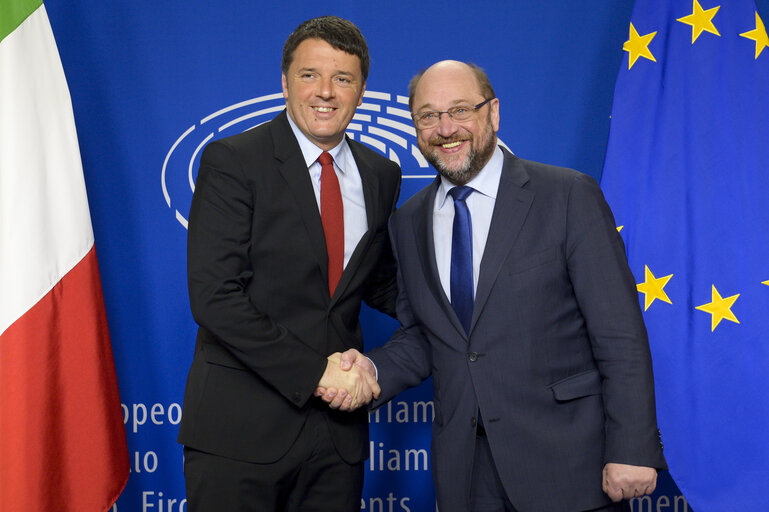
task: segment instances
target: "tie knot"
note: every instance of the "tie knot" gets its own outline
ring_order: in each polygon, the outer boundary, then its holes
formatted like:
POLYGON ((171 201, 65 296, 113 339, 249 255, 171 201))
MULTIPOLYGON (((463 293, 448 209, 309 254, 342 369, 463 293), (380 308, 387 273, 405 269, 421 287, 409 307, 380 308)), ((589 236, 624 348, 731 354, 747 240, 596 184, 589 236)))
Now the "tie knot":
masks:
POLYGON ((467 186, 456 186, 449 190, 449 194, 453 197, 454 201, 463 201, 475 190, 471 187, 467 186))
POLYGON ((320 162, 322 166, 330 165, 333 164, 333 159, 331 155, 327 152, 325 151, 324 150, 318 158, 319 163, 320 162))

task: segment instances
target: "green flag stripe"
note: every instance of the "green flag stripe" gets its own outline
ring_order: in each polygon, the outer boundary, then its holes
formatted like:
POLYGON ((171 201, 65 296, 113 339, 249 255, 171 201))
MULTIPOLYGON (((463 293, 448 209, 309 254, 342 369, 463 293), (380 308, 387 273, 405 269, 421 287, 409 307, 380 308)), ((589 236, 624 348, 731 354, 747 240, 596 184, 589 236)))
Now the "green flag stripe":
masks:
POLYGON ((4 40, 6 36, 12 32, 31 14, 42 5, 43 0, 0 0, 0 43, 4 40))

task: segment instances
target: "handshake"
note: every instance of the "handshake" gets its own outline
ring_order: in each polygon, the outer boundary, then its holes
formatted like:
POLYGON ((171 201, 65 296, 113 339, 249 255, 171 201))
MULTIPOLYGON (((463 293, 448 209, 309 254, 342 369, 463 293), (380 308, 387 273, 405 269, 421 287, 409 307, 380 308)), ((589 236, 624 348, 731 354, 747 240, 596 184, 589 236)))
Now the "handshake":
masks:
POLYGON ((346 411, 352 411, 379 397, 380 388, 376 380, 376 371, 371 361, 354 348, 342 353, 337 352, 329 356, 326 369, 318 384, 314 394, 324 400, 331 408, 346 411))

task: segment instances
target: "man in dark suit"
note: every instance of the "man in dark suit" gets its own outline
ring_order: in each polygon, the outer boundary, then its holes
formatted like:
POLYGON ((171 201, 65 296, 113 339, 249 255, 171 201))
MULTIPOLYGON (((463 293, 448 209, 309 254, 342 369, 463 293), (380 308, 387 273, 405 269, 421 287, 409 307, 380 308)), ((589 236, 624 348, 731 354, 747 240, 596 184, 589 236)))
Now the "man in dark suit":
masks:
MULTIPOLYGON (((398 266, 399 293, 397 311, 401 327, 385 346, 370 351, 367 359, 352 350, 343 355, 343 366, 377 370, 381 393, 374 406, 433 375, 435 413, 432 437, 432 469, 440 511, 493 511, 548 512, 627 509, 627 499, 654 491, 657 469, 665 467, 656 419, 651 359, 635 286, 612 215, 595 180, 575 171, 523 160, 496 145, 500 105, 486 75, 479 68, 455 61, 443 61, 414 78, 410 87, 410 104, 421 152, 441 173, 434 183, 413 196, 393 215, 389 229, 398 266)), ((333 407, 350 408, 344 393, 331 389, 323 397, 333 407)))
POLYGON ((358 318, 362 300, 386 313, 395 314, 395 270, 386 229, 401 186, 399 166, 344 136, 345 130, 362 100, 369 64, 367 44, 356 26, 346 20, 330 16, 305 21, 288 37, 283 50, 282 85, 287 108, 272 121, 249 131, 209 144, 203 152, 190 214, 188 246, 188 279, 192 313, 199 327, 194 357, 187 381, 179 440, 185 447, 185 474, 190 511, 349 511, 359 509, 368 439, 367 413, 363 409, 351 415, 330 409, 312 394, 318 384, 338 386, 355 395, 355 406, 378 394, 377 382, 367 374, 348 375, 326 359, 330 354, 364 346, 358 318))

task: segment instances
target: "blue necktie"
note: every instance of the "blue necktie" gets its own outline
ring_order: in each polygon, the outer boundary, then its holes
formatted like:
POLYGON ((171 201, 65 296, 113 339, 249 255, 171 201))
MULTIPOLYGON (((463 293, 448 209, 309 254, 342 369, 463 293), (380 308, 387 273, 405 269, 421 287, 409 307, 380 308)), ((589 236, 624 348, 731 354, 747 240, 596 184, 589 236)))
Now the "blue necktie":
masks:
POLYGON ((450 282, 451 304, 466 332, 469 333, 474 301, 472 242, 472 226, 470 212, 464 200, 474 191, 471 187, 463 186, 458 186, 451 189, 448 193, 454 198, 454 215, 452 237, 452 245, 450 275, 450 282))

